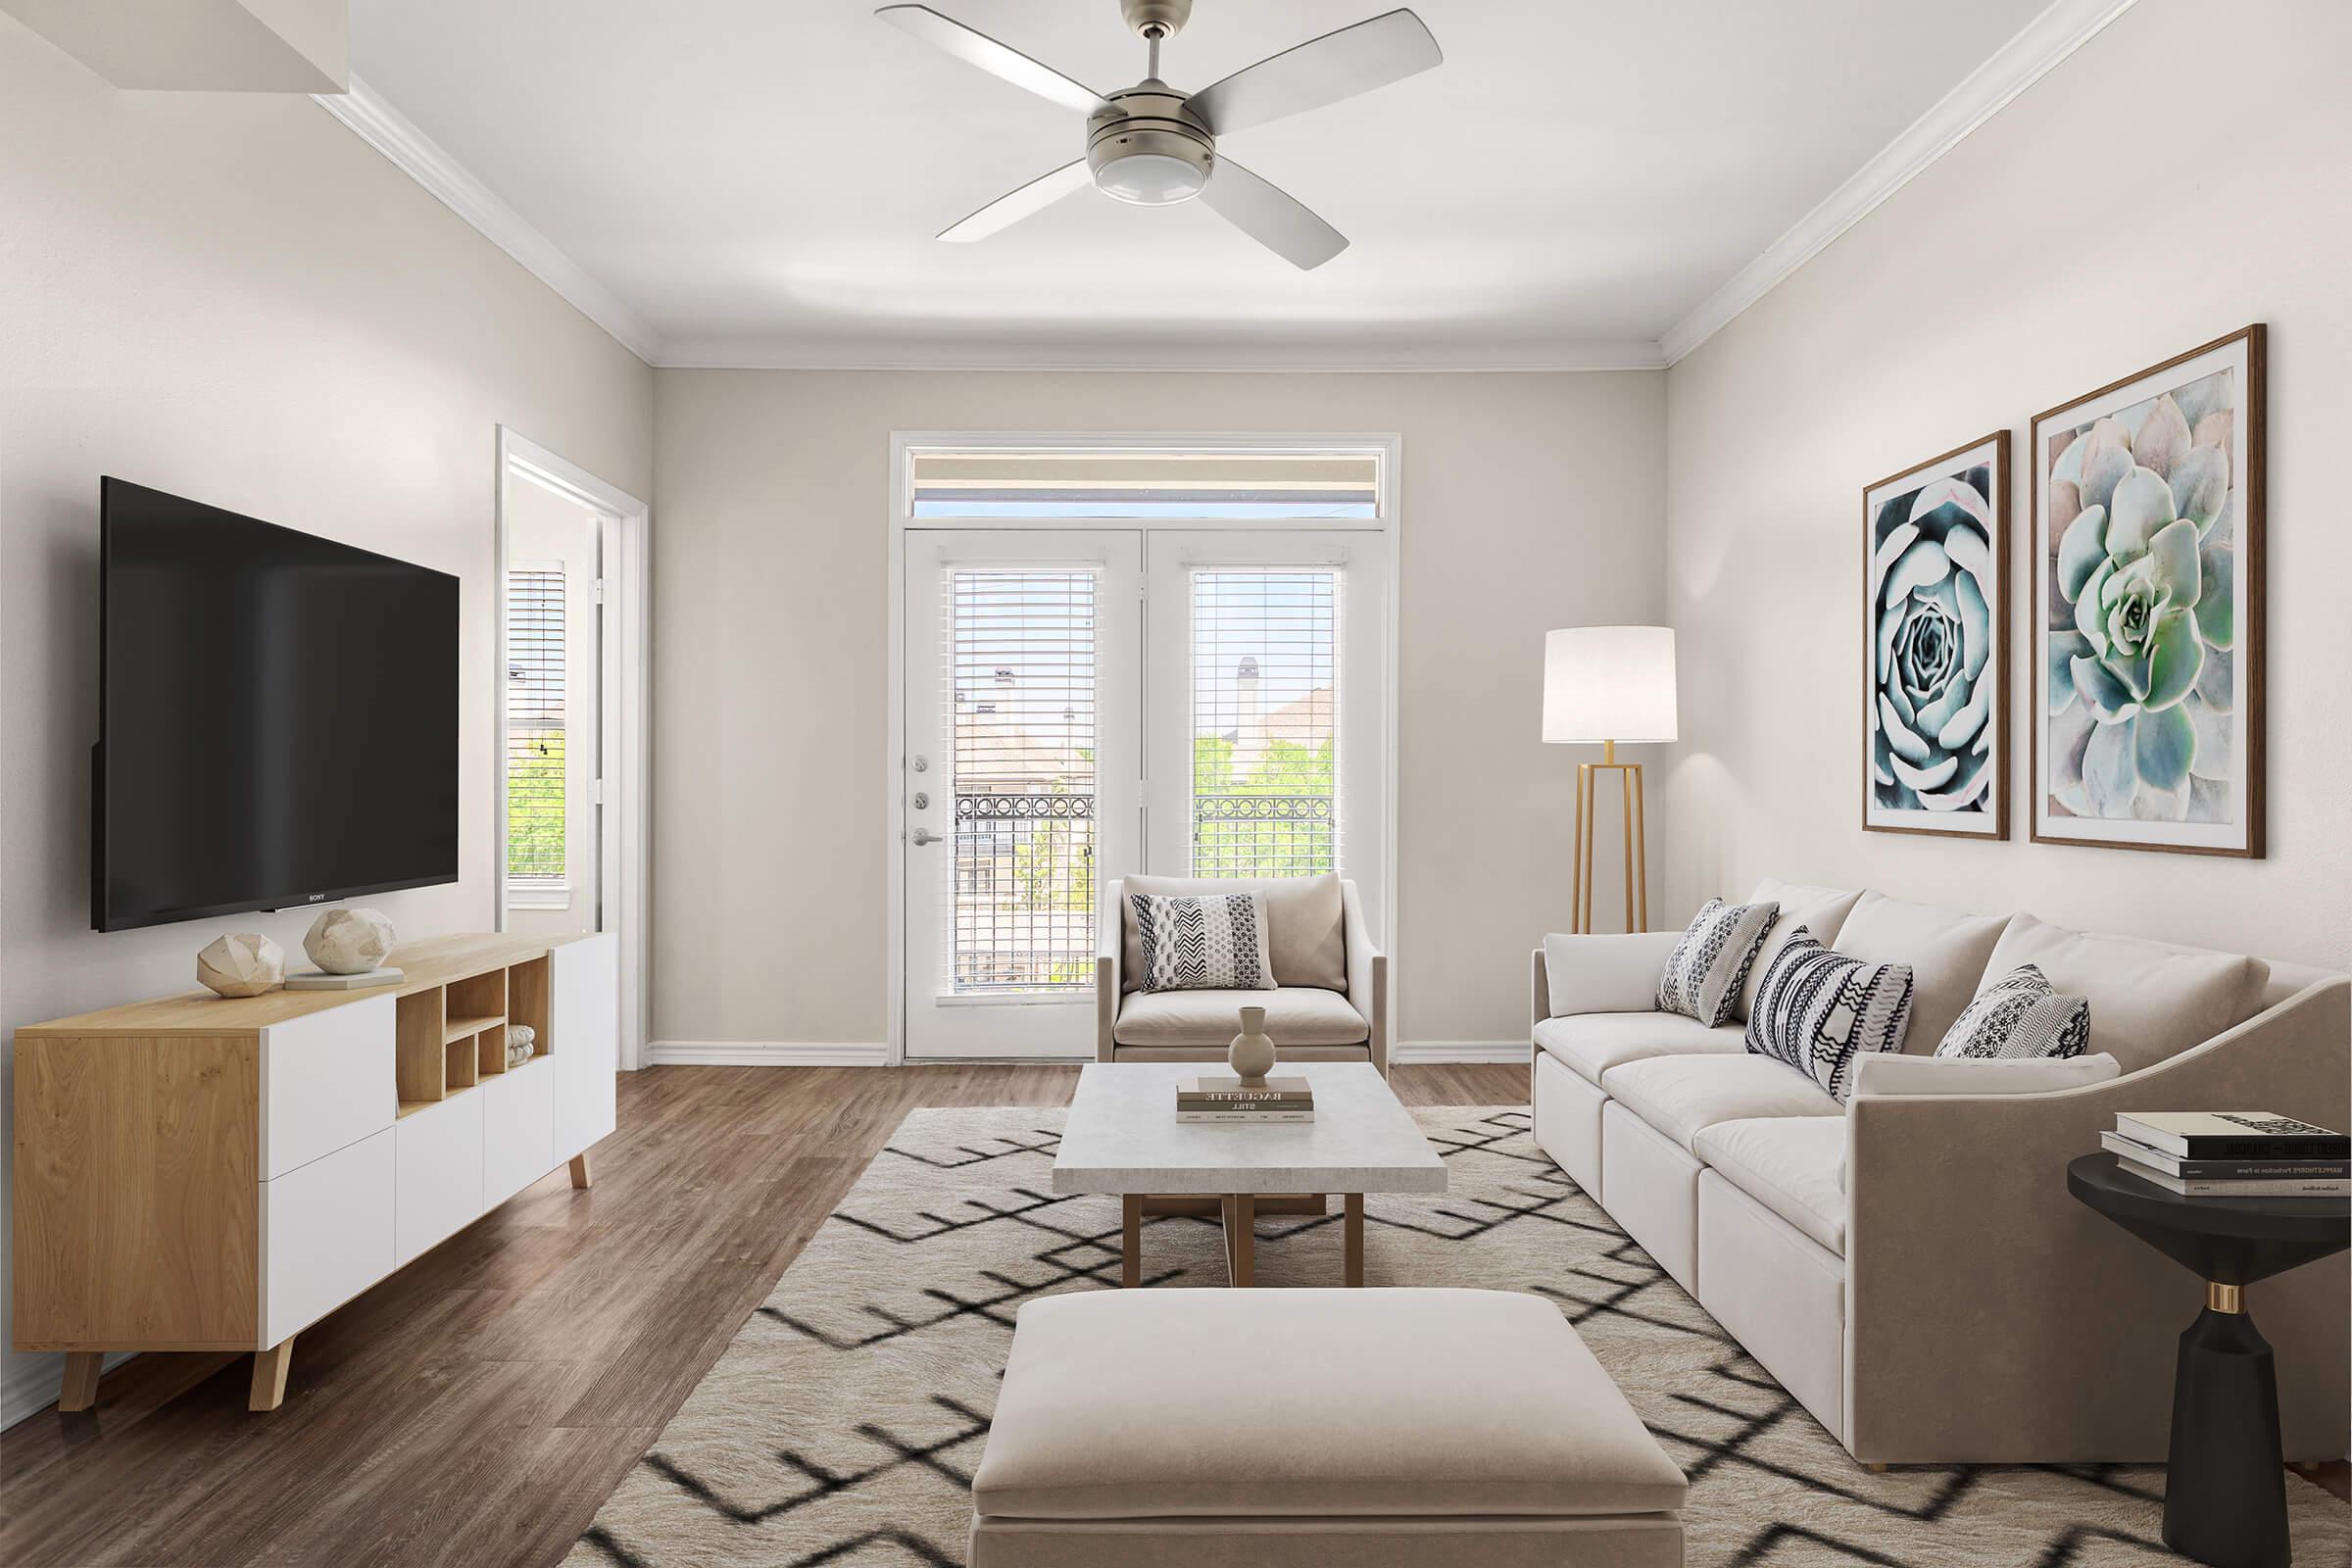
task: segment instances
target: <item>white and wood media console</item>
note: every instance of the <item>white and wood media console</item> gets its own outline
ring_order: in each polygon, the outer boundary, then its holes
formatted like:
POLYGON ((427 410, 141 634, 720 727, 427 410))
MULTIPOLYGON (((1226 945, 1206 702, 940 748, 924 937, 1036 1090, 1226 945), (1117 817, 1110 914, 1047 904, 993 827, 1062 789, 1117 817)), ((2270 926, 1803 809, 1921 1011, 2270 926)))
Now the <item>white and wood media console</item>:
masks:
POLYGON ((252 1409, 280 1404, 295 1335, 568 1160, 573 1187, 589 1186, 588 1149, 615 1127, 617 943, 610 934, 564 940, 460 935, 408 945, 391 955, 402 983, 355 992, 275 992, 241 1000, 195 992, 20 1028, 16 1033, 13 1240, 14 1338, 19 1350, 66 1352, 60 1410, 92 1405, 105 1353, 117 1350, 253 1350, 252 1409), (537 1054, 509 1069, 504 1039, 509 1022, 534 1026, 537 1054))

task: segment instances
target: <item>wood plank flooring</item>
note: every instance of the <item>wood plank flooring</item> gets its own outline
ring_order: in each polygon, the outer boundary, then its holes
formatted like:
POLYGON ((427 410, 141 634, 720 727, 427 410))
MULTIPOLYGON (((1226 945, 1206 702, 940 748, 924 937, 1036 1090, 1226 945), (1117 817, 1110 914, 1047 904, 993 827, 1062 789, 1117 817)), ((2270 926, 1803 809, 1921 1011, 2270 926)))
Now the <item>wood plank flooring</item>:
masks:
MULTIPOLYGON (((576 1194, 561 1170, 298 1338, 283 1408, 258 1416, 246 1410, 249 1356, 144 1354, 105 1378, 96 1409, 69 1416, 48 1409, 0 1435, 0 1561, 22 1568, 109 1564, 552 1564, 563 1555, 907 1110, 920 1106, 1067 1103, 1075 1068, 976 1065, 892 1069, 657 1068, 620 1078, 619 1131, 596 1149, 594 1189, 576 1194)), ((1480 1065, 1399 1067, 1394 1081, 1408 1104, 1524 1102, 1524 1067, 1480 1065)))
MULTIPOLYGON (((561 1170, 299 1338, 283 1408, 266 1416, 245 1410, 249 1357, 144 1355, 106 1377, 96 1410, 69 1416, 46 1410, 0 1436, 0 1561, 25 1568, 65 1565, 390 1564, 544 1565, 558 1561, 906 1112, 921 1105, 1066 1103, 1076 1077, 1071 1068, 979 1065, 895 1069, 655 1068, 620 1079, 620 1131, 596 1150, 594 1190, 574 1194, 561 1170)), ((1401 1098, 1413 1104, 1524 1102, 1525 1069, 1510 1065, 1400 1066, 1394 1077, 1401 1098)), ((2352 1494, 2352 1473, 2338 1463, 2317 1478, 2340 1494, 2352 1494)))

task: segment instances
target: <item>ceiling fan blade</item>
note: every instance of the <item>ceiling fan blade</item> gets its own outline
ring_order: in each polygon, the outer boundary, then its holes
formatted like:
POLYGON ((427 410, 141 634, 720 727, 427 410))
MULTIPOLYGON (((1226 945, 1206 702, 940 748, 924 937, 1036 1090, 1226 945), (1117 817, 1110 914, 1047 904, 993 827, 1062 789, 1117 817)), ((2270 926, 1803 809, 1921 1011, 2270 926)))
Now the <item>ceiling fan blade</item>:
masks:
POLYGON ((1401 8, 1303 43, 1232 74, 1192 95, 1187 104, 1218 136, 1334 103, 1437 66, 1444 57, 1430 30, 1412 11, 1401 8))
POLYGON ((1348 248, 1348 240, 1295 198, 1228 158, 1219 157, 1212 176, 1199 198, 1241 230, 1302 270, 1313 270, 1348 248))
POLYGON ((881 7, 875 16, 1003 79, 1082 114, 1090 114, 1102 101, 1100 95, 1071 78, 995 39, 921 4, 904 4, 881 7))
POLYGON ((991 202, 941 232, 936 238, 954 242, 969 242, 987 238, 1093 182, 1091 172, 1083 159, 1054 170, 991 202))

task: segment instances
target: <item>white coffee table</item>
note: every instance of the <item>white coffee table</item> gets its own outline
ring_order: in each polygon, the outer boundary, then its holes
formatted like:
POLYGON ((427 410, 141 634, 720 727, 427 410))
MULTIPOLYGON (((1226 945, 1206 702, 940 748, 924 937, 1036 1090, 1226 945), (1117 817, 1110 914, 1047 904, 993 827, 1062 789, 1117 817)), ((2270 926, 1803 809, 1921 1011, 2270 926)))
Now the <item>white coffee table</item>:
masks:
POLYGON ((1213 1198, 1219 1201, 1231 1285, 1253 1284, 1252 1227, 1259 1194, 1343 1194, 1345 1201, 1344 1234, 1345 1285, 1363 1284, 1363 1200, 1366 1193, 1442 1194, 1447 1189, 1445 1164, 1382 1077, 1368 1062, 1282 1063, 1279 1074, 1308 1078, 1316 1101, 1314 1122, 1260 1125, 1177 1123, 1173 1108, 1179 1082, 1224 1070, 1215 1063, 1091 1063, 1084 1065, 1052 1172, 1054 1195, 1116 1195, 1122 1198, 1123 1285, 1133 1288, 1141 1283, 1141 1228, 1146 1196, 1213 1198))

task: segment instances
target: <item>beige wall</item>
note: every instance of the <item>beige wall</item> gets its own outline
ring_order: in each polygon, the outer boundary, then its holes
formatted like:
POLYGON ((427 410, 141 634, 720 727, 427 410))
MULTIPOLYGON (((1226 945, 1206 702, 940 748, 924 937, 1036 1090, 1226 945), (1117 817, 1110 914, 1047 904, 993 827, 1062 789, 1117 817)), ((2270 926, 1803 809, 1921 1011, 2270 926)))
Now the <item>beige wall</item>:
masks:
POLYGON ((2143 0, 1668 374, 1670 600, 1683 640, 1685 721, 1666 805, 1675 829, 1669 917, 1680 919, 1709 892, 1743 893, 1761 873, 1888 891, 1985 910, 2024 906, 2059 921, 2343 965, 2352 952, 2352 685, 2347 684, 2345 584, 2352 581, 2352 519, 2345 503, 2352 376, 2352 7, 2302 0, 2143 0), (1998 427, 2014 430, 2012 672, 2032 659, 2026 432, 2032 415, 2257 319, 2269 322, 2269 858, 2256 862, 2028 843, 2027 687, 2012 674, 2012 843, 1950 843, 1860 831, 1860 493, 1864 484, 1998 427))
MULTIPOLYGON (((0 19, 0 1026, 190 986, 195 952, 222 930, 265 930, 297 955, 306 916, 250 914, 101 936, 88 930, 88 751, 97 723, 97 479, 110 472, 462 575, 464 749, 463 881, 370 900, 415 935, 487 926, 490 920, 495 428, 502 421, 637 494, 651 490, 652 372, 305 97, 124 92, 111 87, 8 18, 0 19)), ((0 1381, 8 1416, 55 1396, 46 1359, 8 1355, 0 1381)), ((355 701, 381 678, 357 652, 355 701)))
POLYGON ((1395 938, 1402 1042, 1524 1040, 1526 951, 1567 916, 1571 778, 1582 750, 1538 740, 1543 631, 1565 623, 1652 619, 1661 612, 1662 377, 1657 373, 1385 375, 662 371, 656 394, 653 1039, 676 1041, 871 1043, 885 1038, 886 839, 882 781, 887 705, 888 442, 893 429, 1400 432, 1402 439, 1397 915, 1395 938))

